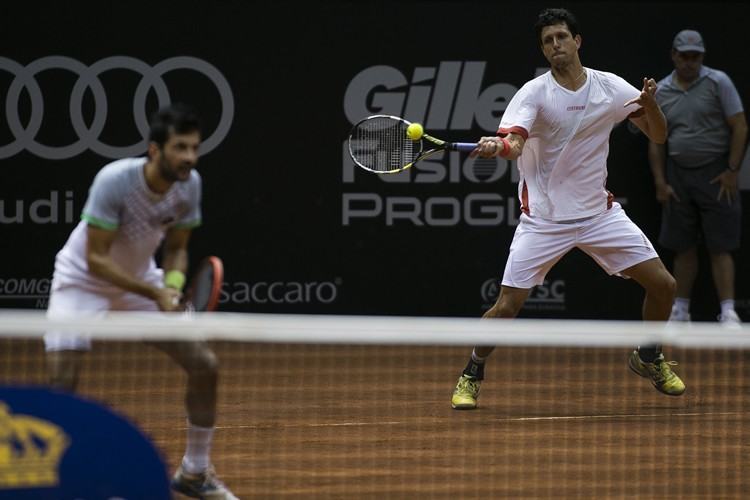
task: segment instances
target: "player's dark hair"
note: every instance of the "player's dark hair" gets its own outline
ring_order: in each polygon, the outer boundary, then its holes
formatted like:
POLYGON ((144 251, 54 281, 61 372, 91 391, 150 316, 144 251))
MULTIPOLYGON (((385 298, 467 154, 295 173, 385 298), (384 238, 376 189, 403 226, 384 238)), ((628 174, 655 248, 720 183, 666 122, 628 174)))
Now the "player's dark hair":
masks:
POLYGON ((541 45, 541 33, 543 28, 549 26, 565 23, 573 38, 579 34, 579 25, 577 20, 571 12, 563 8, 547 8, 541 12, 535 25, 535 30, 541 45))
POLYGON ((149 141, 157 144, 161 147, 165 144, 172 133, 181 134, 190 133, 196 131, 201 132, 200 122, 196 113, 190 106, 180 103, 174 103, 160 109, 151 116, 150 125, 149 141))

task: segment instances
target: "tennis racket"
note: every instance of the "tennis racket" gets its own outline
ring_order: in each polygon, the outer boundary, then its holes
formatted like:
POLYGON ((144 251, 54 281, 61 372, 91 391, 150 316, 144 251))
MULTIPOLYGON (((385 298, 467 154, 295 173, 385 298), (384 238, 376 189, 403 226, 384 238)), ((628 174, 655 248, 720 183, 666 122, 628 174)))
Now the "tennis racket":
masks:
POLYGON ((223 280, 223 264, 220 258, 213 256, 209 256, 202 260, 192 275, 184 296, 183 302, 185 311, 191 311, 202 312, 213 311, 217 308, 223 280))
POLYGON ((388 115, 373 115, 360 121, 353 126, 348 139, 349 153, 354 162, 360 167, 368 171, 380 174, 385 174, 401 172, 409 168, 419 161, 437 152, 446 150, 468 152, 476 148, 477 143, 454 143, 444 141, 423 133, 420 140, 412 140, 407 135, 407 129, 412 123, 402 118, 388 115))

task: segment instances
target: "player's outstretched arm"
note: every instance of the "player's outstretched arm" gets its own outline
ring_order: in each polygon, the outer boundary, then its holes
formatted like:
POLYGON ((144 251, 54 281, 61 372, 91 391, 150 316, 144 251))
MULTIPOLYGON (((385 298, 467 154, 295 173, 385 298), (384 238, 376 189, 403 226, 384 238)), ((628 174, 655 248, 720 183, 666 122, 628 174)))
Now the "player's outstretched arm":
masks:
POLYGON ((479 156, 483 158, 492 158, 498 156, 511 160, 517 159, 520 155, 523 149, 525 143, 525 139, 520 134, 510 133, 506 137, 490 136, 481 137, 480 141, 477 143, 477 147, 470 154, 471 157, 479 156))
POLYGON ((659 144, 665 144, 667 137, 667 123, 664 115, 655 98, 657 87, 655 79, 643 78, 643 88, 639 96, 625 103, 624 107, 630 106, 636 104, 642 108, 634 112, 628 117, 652 142, 659 144))

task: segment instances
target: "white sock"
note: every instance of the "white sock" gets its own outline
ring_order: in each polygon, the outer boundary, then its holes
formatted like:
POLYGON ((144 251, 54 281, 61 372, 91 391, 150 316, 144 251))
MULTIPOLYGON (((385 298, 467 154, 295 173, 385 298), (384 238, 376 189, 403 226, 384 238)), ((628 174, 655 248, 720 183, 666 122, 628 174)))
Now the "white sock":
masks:
POLYGON ((681 314, 689 314, 690 300, 689 298, 678 298, 680 297, 674 299, 673 310, 681 314))
POLYGON ((735 307, 735 303, 734 299, 726 299, 728 300, 721 301, 720 306, 721 304, 721 314, 724 315, 731 311, 734 312, 735 307))
POLYGON ((207 470, 210 464, 210 460, 209 455, 214 431, 214 427, 208 428, 196 426, 188 422, 187 441, 185 454, 182 460, 182 466, 185 471, 190 474, 194 474, 201 473, 207 470))

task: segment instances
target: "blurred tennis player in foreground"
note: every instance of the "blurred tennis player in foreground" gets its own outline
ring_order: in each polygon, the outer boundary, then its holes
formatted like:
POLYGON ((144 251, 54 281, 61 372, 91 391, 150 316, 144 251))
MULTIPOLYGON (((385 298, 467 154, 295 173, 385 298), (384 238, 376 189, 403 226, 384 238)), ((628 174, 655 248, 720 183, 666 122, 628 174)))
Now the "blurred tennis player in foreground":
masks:
MULTIPOLYGON (((110 163, 100 170, 91 186, 80 222, 56 257, 47 317, 58 318, 105 315, 107 311, 174 311, 178 309, 188 261, 187 249, 191 230, 201 224, 201 178, 195 169, 201 137, 199 121, 195 113, 184 105, 173 105, 156 112, 151 123, 147 157, 127 158, 110 163), (154 257, 163 240, 162 270, 157 268, 154 257)), ((187 374, 186 406, 188 423, 186 452, 172 482, 174 490, 195 498, 232 500, 236 498, 215 476, 209 456, 213 435, 216 410, 218 367, 214 353, 203 342, 148 342, 172 358, 187 374)), ((73 391, 77 387, 81 351, 89 350, 92 342, 84 335, 52 330, 44 336, 52 386, 73 391)))
MULTIPOLYGON (((642 312, 644 320, 665 321, 669 318, 675 291, 675 280, 666 269, 647 237, 629 218, 606 187, 609 137, 614 126, 628 118, 655 143, 664 144, 668 125, 655 99, 656 85, 653 79, 644 79, 641 91, 614 74, 582 67, 579 57, 581 38, 575 17, 565 9, 546 9, 539 16, 536 27, 540 47, 551 67, 550 71, 526 83, 513 97, 503 115, 497 137, 482 137, 474 153, 484 158, 501 157, 517 161, 520 172, 519 191, 522 213, 511 246, 502 281, 501 292, 495 305, 485 313, 484 318, 515 318, 520 311, 532 288, 543 283, 546 274, 566 253, 577 247, 589 255, 609 274, 635 279, 646 291, 642 312)), ((686 387, 670 367, 676 363, 665 361, 660 346, 643 346, 630 354, 629 366, 636 373, 649 379, 658 390, 669 395, 681 395, 686 387)), ((495 347, 476 346, 452 396, 452 408, 469 409, 476 407, 486 359, 495 347)))

